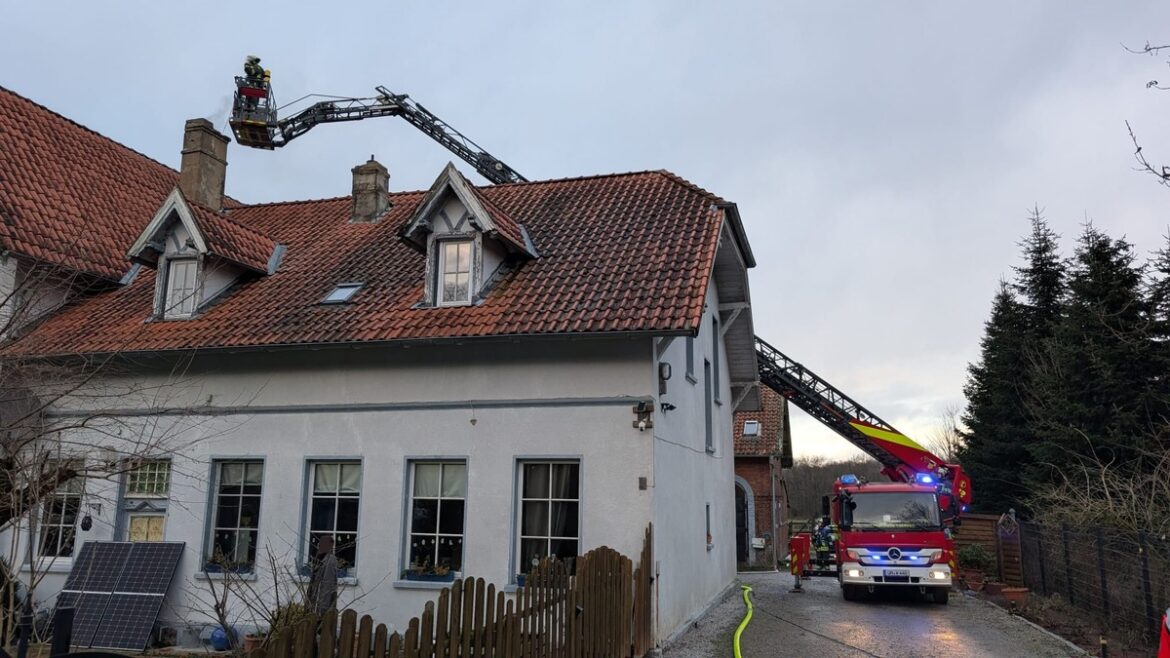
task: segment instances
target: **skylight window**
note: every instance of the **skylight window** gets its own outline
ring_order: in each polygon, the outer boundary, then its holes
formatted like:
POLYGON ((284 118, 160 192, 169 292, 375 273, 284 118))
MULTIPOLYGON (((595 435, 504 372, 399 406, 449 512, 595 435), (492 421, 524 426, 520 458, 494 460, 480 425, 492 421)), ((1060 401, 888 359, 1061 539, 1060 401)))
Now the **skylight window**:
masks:
POLYGON ((743 432, 743 436, 758 436, 760 432, 760 426, 759 421, 753 420, 749 420, 744 422, 743 432))
POLYGON ((362 283, 344 283, 338 285, 333 289, 329 293, 321 302, 327 304, 337 304, 349 302, 362 286, 362 283))

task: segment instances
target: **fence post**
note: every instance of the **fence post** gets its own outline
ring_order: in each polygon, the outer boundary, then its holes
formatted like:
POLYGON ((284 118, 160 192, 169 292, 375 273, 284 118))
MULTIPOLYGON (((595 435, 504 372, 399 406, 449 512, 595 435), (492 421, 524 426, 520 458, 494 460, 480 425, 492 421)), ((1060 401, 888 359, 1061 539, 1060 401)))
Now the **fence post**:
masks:
POLYGON ((1095 530, 1098 560, 1098 569, 1102 600, 1102 608, 1107 618, 1110 614, 1110 606, 1108 598, 1108 591, 1105 559, 1103 541, 1103 534, 1101 529, 1098 525, 1095 530))
POLYGON ((1045 562, 1045 556, 1043 538, 1043 534, 1038 526, 1032 526, 1036 532, 1037 561, 1040 574, 1041 593, 1046 596, 1048 595, 1045 562))
POLYGON ((1074 590, 1073 586, 1069 546, 1068 527, 1066 523, 1062 523, 1061 528, 1066 585, 1069 602, 1071 604, 1075 604, 1074 590))
POLYGON ((1149 553, 1146 533, 1142 530, 1139 534, 1139 551, 1141 558, 1141 576, 1147 629, 1151 638, 1157 638, 1159 633, 1157 626, 1158 620, 1154 607, 1149 567, 1149 553))

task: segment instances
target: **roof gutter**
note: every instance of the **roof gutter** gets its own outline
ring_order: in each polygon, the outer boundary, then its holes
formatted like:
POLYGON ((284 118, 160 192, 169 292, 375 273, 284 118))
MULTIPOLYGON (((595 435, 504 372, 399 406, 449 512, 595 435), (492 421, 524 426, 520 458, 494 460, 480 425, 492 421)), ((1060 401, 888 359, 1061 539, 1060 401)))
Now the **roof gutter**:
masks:
MULTIPOLYGON (((176 348, 153 350, 124 350, 25 355, 20 358, 39 359, 68 359, 72 358, 113 357, 139 358, 182 354, 191 355, 207 355, 264 352, 313 351, 396 347, 407 348, 437 345, 441 346, 454 345, 470 342, 482 343, 530 341, 535 340, 553 341, 562 340, 629 340, 671 336, 693 336, 696 332, 684 329, 610 332, 593 332, 534 334, 502 334, 498 335, 400 339, 372 341, 351 341, 332 343, 280 343, 268 345, 254 345, 176 348)), ((0 349, 0 358, 5 357, 0 349)))

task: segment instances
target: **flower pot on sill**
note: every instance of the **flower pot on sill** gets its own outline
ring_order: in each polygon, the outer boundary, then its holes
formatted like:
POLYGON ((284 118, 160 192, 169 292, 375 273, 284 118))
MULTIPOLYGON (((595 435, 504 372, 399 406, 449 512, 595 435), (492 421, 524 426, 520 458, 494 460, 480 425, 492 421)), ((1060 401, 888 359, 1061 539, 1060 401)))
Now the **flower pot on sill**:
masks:
POLYGON ((410 581, 429 582, 452 582, 454 577, 450 574, 441 575, 437 574, 415 573, 407 573, 406 580, 410 581))
POLYGON ((1025 587, 1004 587, 1002 590, 1002 595, 1011 603, 1018 606, 1024 602, 1029 591, 1029 589, 1025 587))
POLYGON ((998 582, 990 581, 984 583, 984 591, 990 595, 997 596, 1001 595, 1005 588, 1004 583, 998 582))
POLYGON ((265 637, 264 635, 252 634, 245 634, 244 639, 243 648, 246 653, 251 653, 261 646, 264 641, 265 637))

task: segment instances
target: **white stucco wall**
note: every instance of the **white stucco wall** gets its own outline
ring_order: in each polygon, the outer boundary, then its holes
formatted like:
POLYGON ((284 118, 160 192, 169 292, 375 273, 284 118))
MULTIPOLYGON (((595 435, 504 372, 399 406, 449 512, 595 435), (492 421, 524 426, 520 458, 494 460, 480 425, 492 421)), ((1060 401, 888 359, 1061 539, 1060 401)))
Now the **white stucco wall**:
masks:
MULTIPOLYGON (((718 313, 718 299, 714 284, 709 287, 702 327, 694 342, 694 382, 686 377, 687 338, 674 338, 660 360, 672 364, 672 376, 661 400, 677 407, 664 413, 660 406, 655 421, 655 510, 655 552, 658 563, 659 614, 656 626, 662 640, 678 632, 733 582, 735 576, 734 505, 734 465, 732 435, 733 412, 725 354, 720 357, 720 404, 714 405, 714 453, 705 451, 705 401, 703 361, 712 359, 712 314, 718 313), (706 545, 706 506, 710 504, 712 547, 706 545)), ((718 349, 725 350, 721 340, 718 349)))
MULTIPOLYGON (((408 458, 447 456, 467 459, 468 475, 464 573, 503 585, 515 571, 515 487, 518 458, 564 457, 581 460, 581 539, 583 550, 605 544, 636 558, 644 529, 653 517, 654 490, 638 490, 638 478, 654 479, 654 436, 634 430, 632 406, 637 399, 650 399, 650 339, 629 340, 542 341, 471 343, 462 346, 277 353, 200 358, 165 389, 168 405, 250 406, 236 414, 165 417, 153 431, 185 446, 173 458, 173 478, 165 539, 188 543, 179 574, 162 614, 165 620, 206 624, 207 583, 197 578, 205 545, 211 459, 262 456, 265 470, 259 541, 289 564, 300 556, 308 459, 317 458, 360 458, 363 468, 356 585, 344 587, 341 601, 401 629, 437 591, 398 588, 393 584, 403 566, 404 478, 408 458)), ((91 482, 85 503, 103 503, 92 530, 79 535, 79 541, 115 538, 117 490, 113 483, 91 482)), ((41 583, 37 597, 48 601, 61 586, 64 573, 52 573, 41 583)), ((70 561, 60 559, 53 568, 66 573, 70 561)), ((269 578, 260 558, 259 584, 269 578)), ((109 437, 94 438, 96 445, 114 445, 109 437)))

